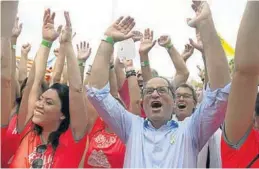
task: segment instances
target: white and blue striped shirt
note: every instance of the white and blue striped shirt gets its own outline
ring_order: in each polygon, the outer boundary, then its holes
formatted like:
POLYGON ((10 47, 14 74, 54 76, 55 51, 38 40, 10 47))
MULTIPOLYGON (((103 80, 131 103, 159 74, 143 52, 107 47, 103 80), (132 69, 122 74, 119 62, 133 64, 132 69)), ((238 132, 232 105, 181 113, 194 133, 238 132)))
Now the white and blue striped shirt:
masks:
POLYGON ((129 112, 122 107, 119 102, 112 97, 109 92, 109 83, 103 89, 87 88, 87 94, 89 99, 101 117, 107 124, 120 138, 126 145, 126 151, 124 164, 124 168, 192 168, 197 167, 197 157, 199 152, 213 134, 220 126, 223 122, 225 115, 227 105, 227 101, 230 89, 230 84, 223 88, 212 91, 208 87, 206 91, 204 91, 204 97, 202 102, 192 115, 181 122, 177 122, 173 120, 169 121, 159 129, 155 129, 148 120, 146 120, 129 112))

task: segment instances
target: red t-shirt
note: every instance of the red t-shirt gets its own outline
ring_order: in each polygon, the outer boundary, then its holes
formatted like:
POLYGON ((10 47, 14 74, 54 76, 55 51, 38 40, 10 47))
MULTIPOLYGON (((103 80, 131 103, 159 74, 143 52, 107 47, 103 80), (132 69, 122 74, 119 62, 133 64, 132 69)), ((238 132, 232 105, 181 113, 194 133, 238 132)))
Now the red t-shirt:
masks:
POLYGON ((29 132, 31 125, 31 121, 27 124, 24 130, 20 133, 17 132, 17 127, 16 129, 17 124, 17 120, 18 116, 16 113, 11 119, 9 123, 7 128, 5 129, 5 133, 4 137, 2 134, 1 152, 2 152, 1 160, 1 164, 3 168, 7 168, 9 166, 11 158, 12 158, 18 148, 20 144, 21 140, 25 134, 29 132))
POLYGON ((2 127, 1 130, 1 146, 2 146, 5 136, 7 129, 7 127, 2 127))
MULTIPOLYGON (((225 168, 246 168, 249 164, 259 153, 259 132, 254 129, 252 129, 249 135, 243 144, 240 148, 241 149, 235 149, 231 147, 224 141, 223 137, 222 136, 221 143, 221 147, 222 167, 225 168)), ((259 168, 259 159, 257 159, 253 164, 251 167, 252 168, 259 168)))
POLYGON ((47 146, 47 150, 42 154, 37 153, 36 150, 37 146, 41 145, 42 143, 40 137, 41 136, 36 135, 34 131, 29 132, 24 138, 15 154, 13 159, 10 165, 10 168, 31 168, 33 161, 39 158, 43 159, 43 167, 41 168, 78 168, 80 162, 82 158, 84 150, 85 150, 86 142, 87 135, 78 142, 74 142, 72 134, 71 129, 68 129, 65 133, 60 136, 59 140, 59 144, 55 152, 50 144, 47 146))
POLYGON ((119 138, 115 134, 106 132, 105 129, 105 124, 102 119, 98 117, 92 130, 89 135, 89 145, 88 149, 84 163, 84 168, 123 168, 124 159, 125 153, 125 146, 119 138))
MULTIPOLYGON (((128 86, 128 82, 127 78, 124 82, 123 86, 122 87, 119 91, 120 96, 123 102, 124 102, 127 109, 128 111, 130 107, 130 101, 129 90, 128 86)), ((142 103, 141 105, 141 117, 146 118, 146 115, 143 109, 142 103)))

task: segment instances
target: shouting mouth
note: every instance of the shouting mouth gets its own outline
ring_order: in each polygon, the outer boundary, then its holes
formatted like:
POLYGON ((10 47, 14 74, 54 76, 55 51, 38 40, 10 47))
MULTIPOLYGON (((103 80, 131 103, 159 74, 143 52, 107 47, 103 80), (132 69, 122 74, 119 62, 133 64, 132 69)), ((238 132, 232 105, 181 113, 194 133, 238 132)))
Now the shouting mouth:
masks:
POLYGON ((151 103, 151 107, 153 111, 157 111, 161 110, 162 106, 162 103, 159 101, 152 101, 151 103))
POLYGON ((187 107, 185 103, 179 103, 177 106, 179 110, 183 110, 187 108, 185 107, 187 107))

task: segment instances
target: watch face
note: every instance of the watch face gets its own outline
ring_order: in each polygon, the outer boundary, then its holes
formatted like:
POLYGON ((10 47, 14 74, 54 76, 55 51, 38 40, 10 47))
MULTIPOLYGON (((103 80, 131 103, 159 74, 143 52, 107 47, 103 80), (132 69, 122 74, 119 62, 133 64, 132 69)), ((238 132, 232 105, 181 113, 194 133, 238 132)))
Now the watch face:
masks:
POLYGON ((121 61, 122 60, 126 59, 127 60, 131 60, 135 58, 136 54, 135 44, 133 40, 134 39, 127 39, 129 40, 125 40, 118 43, 116 47, 117 49, 117 57, 119 57, 121 61))

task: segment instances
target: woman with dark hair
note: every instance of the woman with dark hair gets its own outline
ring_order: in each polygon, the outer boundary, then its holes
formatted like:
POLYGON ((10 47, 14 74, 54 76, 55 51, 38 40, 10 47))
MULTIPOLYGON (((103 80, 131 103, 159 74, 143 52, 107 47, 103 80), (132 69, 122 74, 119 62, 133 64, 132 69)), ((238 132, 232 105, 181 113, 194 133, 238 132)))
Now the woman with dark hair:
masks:
POLYGON ((56 32, 54 28, 54 23, 55 13, 51 13, 49 9, 47 9, 44 14, 44 22, 42 30, 43 40, 37 54, 35 61, 35 76, 28 100, 28 109, 26 117, 26 122, 28 117, 32 117, 31 120, 30 130, 24 136, 19 147, 11 161, 10 168, 62 168, 60 167, 74 168, 78 167, 80 161, 84 151, 86 143, 87 118, 86 109, 82 87, 82 82, 80 78, 79 68, 77 64, 71 41, 71 25, 68 12, 64 13, 66 21, 66 26, 60 38, 60 50, 63 50, 67 56, 69 81, 70 87, 57 83, 53 84, 50 88, 41 95, 37 94, 44 77, 46 65, 52 42, 56 40, 61 31, 61 25, 56 32))

